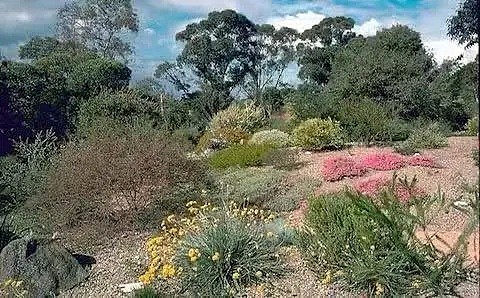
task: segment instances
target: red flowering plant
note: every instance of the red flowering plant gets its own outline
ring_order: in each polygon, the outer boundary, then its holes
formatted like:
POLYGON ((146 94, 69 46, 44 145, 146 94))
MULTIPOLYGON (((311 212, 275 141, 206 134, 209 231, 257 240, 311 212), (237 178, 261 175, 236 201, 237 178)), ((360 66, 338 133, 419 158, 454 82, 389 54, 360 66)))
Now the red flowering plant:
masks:
POLYGON ((365 156, 360 159, 360 163, 361 167, 371 169, 383 171, 394 170, 401 168, 405 166, 405 161, 402 155, 394 153, 382 152, 375 152, 365 156))
POLYGON ((354 189, 360 193, 367 196, 372 197, 376 197, 382 192, 390 189, 398 200, 402 202, 408 202, 413 198, 425 196, 427 194, 421 188, 417 186, 417 179, 413 178, 412 182, 409 183, 406 178, 402 179, 398 179, 395 173, 392 179, 384 175, 375 175, 359 181, 354 185, 354 189))
POLYGON ((322 175, 326 181, 338 181, 346 177, 352 177, 359 176, 363 175, 366 171, 366 169, 356 162, 353 158, 342 156, 334 156, 325 160, 322 170, 322 175))

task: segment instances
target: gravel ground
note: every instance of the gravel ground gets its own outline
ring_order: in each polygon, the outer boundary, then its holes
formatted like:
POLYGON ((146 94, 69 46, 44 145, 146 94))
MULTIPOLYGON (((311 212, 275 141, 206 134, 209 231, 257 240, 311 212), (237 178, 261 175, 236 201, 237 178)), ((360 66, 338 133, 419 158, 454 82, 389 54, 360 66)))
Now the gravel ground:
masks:
MULTIPOLYGON (((89 279, 79 286, 63 293, 59 297, 129 297, 118 289, 118 284, 137 282, 138 277, 147 264, 147 256, 144 248, 145 240, 151 235, 148 233, 138 233, 116 237, 91 254, 97 259, 97 264, 93 265, 89 279)), ((438 187, 451 199, 457 199, 462 190, 461 182, 475 183, 478 179, 478 170, 471 157, 472 151, 479 146, 475 137, 451 137, 449 141, 449 147, 433 150, 428 150, 423 153, 432 156, 443 168, 434 169, 415 167, 407 167, 397 172, 401 175, 405 174, 409 177, 416 175, 419 180, 419 186, 431 193, 437 191, 438 187)), ((288 260, 292 272, 263 289, 251 288, 248 293, 248 297, 356 297, 341 292, 333 287, 325 287, 319 284, 318 280, 313 273, 309 270, 297 251, 293 249, 290 253, 288 260)), ((306 164, 303 168, 293 171, 292 175, 297 177, 302 175, 321 180, 321 168, 324 161, 328 156, 343 155, 360 155, 376 151, 384 151, 391 152, 392 148, 357 147, 340 151, 320 153, 302 153, 299 159, 306 164)), ((463 216, 457 212, 451 212, 447 214, 442 214, 434 222, 430 228, 432 232, 437 232, 443 237, 455 238, 464 222, 463 216)), ((352 185, 357 179, 345 179, 339 182, 324 182, 316 193, 322 193, 340 190, 347 185, 352 185)), ((286 215, 291 223, 295 225, 301 225, 304 213, 307 207, 306 203, 302 202, 300 208, 286 215)), ((466 284, 461 286, 460 291, 463 297, 479 297, 479 287, 475 284, 466 284)), ((372 172, 362 178, 376 174, 372 172)), ((478 243, 476 249, 478 261, 478 243)), ((392 175, 393 171, 384 174, 392 175)))
POLYGON ((93 265, 88 279, 82 284, 72 289, 61 294, 59 297, 69 298, 86 297, 104 298, 111 297, 129 297, 120 291, 118 285, 128 283, 133 283, 138 282, 138 277, 146 267, 147 261, 147 255, 145 249, 145 242, 151 235, 147 233, 133 233, 111 238, 111 243, 106 243, 101 247, 94 250, 92 254, 96 260, 96 264, 93 265))

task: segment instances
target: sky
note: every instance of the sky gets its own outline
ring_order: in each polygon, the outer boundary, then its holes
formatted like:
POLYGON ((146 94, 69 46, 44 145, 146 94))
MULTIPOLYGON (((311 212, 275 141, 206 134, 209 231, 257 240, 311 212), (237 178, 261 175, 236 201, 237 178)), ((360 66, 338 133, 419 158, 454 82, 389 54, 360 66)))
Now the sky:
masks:
MULTIPOLYGON (((365 36, 374 35, 376 31, 398 23, 407 25, 421 33, 425 47, 434 54, 435 59, 440 63, 445 59, 456 57, 463 53, 465 62, 472 61, 479 50, 475 48, 465 51, 463 47, 447 37, 446 19, 455 13, 459 0, 132 0, 140 19, 140 31, 132 41, 135 51, 130 67, 133 71, 133 79, 139 79, 152 75, 157 65, 162 61, 174 60, 183 46, 175 42, 175 33, 180 31, 188 24, 206 17, 209 12, 214 10, 233 9, 245 15, 256 23, 270 23, 277 27, 287 26, 302 31, 320 22, 323 18, 331 16, 350 16, 357 22, 353 30, 365 36)), ((65 0, 0 0, 0 54, 12 59, 16 59, 19 45, 35 36, 46 36, 54 34, 55 27, 56 11, 65 4, 65 0)))

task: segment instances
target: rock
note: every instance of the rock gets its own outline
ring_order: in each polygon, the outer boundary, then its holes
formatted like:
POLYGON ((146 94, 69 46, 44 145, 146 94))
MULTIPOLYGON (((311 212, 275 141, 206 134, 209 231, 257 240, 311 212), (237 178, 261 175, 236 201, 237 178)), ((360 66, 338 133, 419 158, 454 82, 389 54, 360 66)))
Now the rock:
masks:
POLYGON ((27 297, 43 297, 57 295, 60 290, 66 290, 74 287, 83 281, 88 277, 88 273, 71 253, 57 242, 49 239, 33 239, 29 237, 25 237, 11 242, 0 252, 0 281, 11 278, 24 281, 24 289, 28 292, 27 297))
POLYGON ((136 290, 142 289, 144 287, 143 283, 137 282, 138 283, 121 284, 118 286, 122 292, 126 293, 130 293, 136 290))

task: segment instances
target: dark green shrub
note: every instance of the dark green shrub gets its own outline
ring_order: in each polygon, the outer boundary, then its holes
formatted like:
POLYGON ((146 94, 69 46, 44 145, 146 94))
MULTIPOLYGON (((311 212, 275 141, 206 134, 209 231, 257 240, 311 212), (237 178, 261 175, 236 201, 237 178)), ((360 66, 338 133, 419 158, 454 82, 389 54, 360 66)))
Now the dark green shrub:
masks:
POLYGON ((388 119, 385 129, 384 136, 383 134, 382 140, 392 142, 405 141, 409 136, 412 132, 413 126, 410 122, 401 119, 397 117, 393 117, 395 118, 388 119))
POLYGON ((112 135, 130 128, 140 123, 149 123, 153 127, 158 127, 162 125, 161 111, 158 103, 153 102, 144 97, 137 91, 129 89, 125 89, 115 92, 106 90, 94 97, 89 99, 82 104, 79 109, 76 122, 76 136, 82 138, 97 135, 104 135, 108 134, 112 135))
POLYGON ((368 144, 375 141, 383 141, 385 136, 388 123, 391 117, 387 108, 369 99, 361 99, 363 100, 349 101, 341 105, 339 113, 339 120, 342 124, 342 126, 351 141, 356 141, 368 144))
POLYGON ((0 216, 2 219, 2 221, 0 225, 0 252, 2 251, 4 247, 8 245, 10 242, 19 238, 19 235, 15 232, 13 227, 7 219, 8 216, 3 214, 0 216))
POLYGON ((242 292, 250 285, 264 282, 269 278, 282 276, 286 269, 281 260, 278 253, 281 246, 280 237, 268 237, 265 227, 261 224, 249 225, 245 222, 231 218, 221 218, 215 224, 211 222, 201 228, 199 232, 188 234, 186 238, 182 243, 175 260, 184 270, 180 276, 183 289, 193 296, 206 297, 230 297, 242 292), (189 257, 192 253, 196 256, 194 261, 189 257))
POLYGON ((431 242, 433 238, 427 237, 427 242, 421 242, 416 236, 416 231, 425 229, 429 222, 425 211, 437 204, 445 207, 444 202, 436 197, 424 199, 414 199, 411 204, 405 205, 387 191, 382 194, 376 202, 359 194, 350 193, 322 196, 309 201, 309 209, 306 219, 306 226, 299 234, 299 247, 315 272, 323 278, 323 283, 337 282, 346 290, 366 293, 370 296, 376 295, 385 296, 410 296, 425 295, 442 296, 454 293, 456 286, 467 280, 474 268, 466 266, 464 251, 468 237, 478 225, 478 198, 470 207, 469 222, 462 239, 457 244, 452 253, 445 254, 435 248, 431 242))
POLYGON ((209 158, 209 164, 214 168, 221 169, 225 169, 231 167, 249 167, 260 166, 264 164, 264 159, 270 151, 274 150, 271 146, 263 145, 238 144, 222 150, 215 153, 209 158))
POLYGON ((338 102, 324 91, 321 86, 308 84, 299 86, 299 88, 290 94, 287 100, 287 108, 290 115, 292 117, 291 122, 295 125, 304 120, 315 118, 321 118, 325 119, 329 117, 335 117, 338 110, 338 102))
POLYGON ((307 120, 299 124, 293 131, 292 136, 294 144, 306 150, 319 150, 327 148, 340 148, 343 144, 343 139, 342 130, 338 121, 331 120, 330 118, 326 119, 318 119, 316 118, 307 120))

